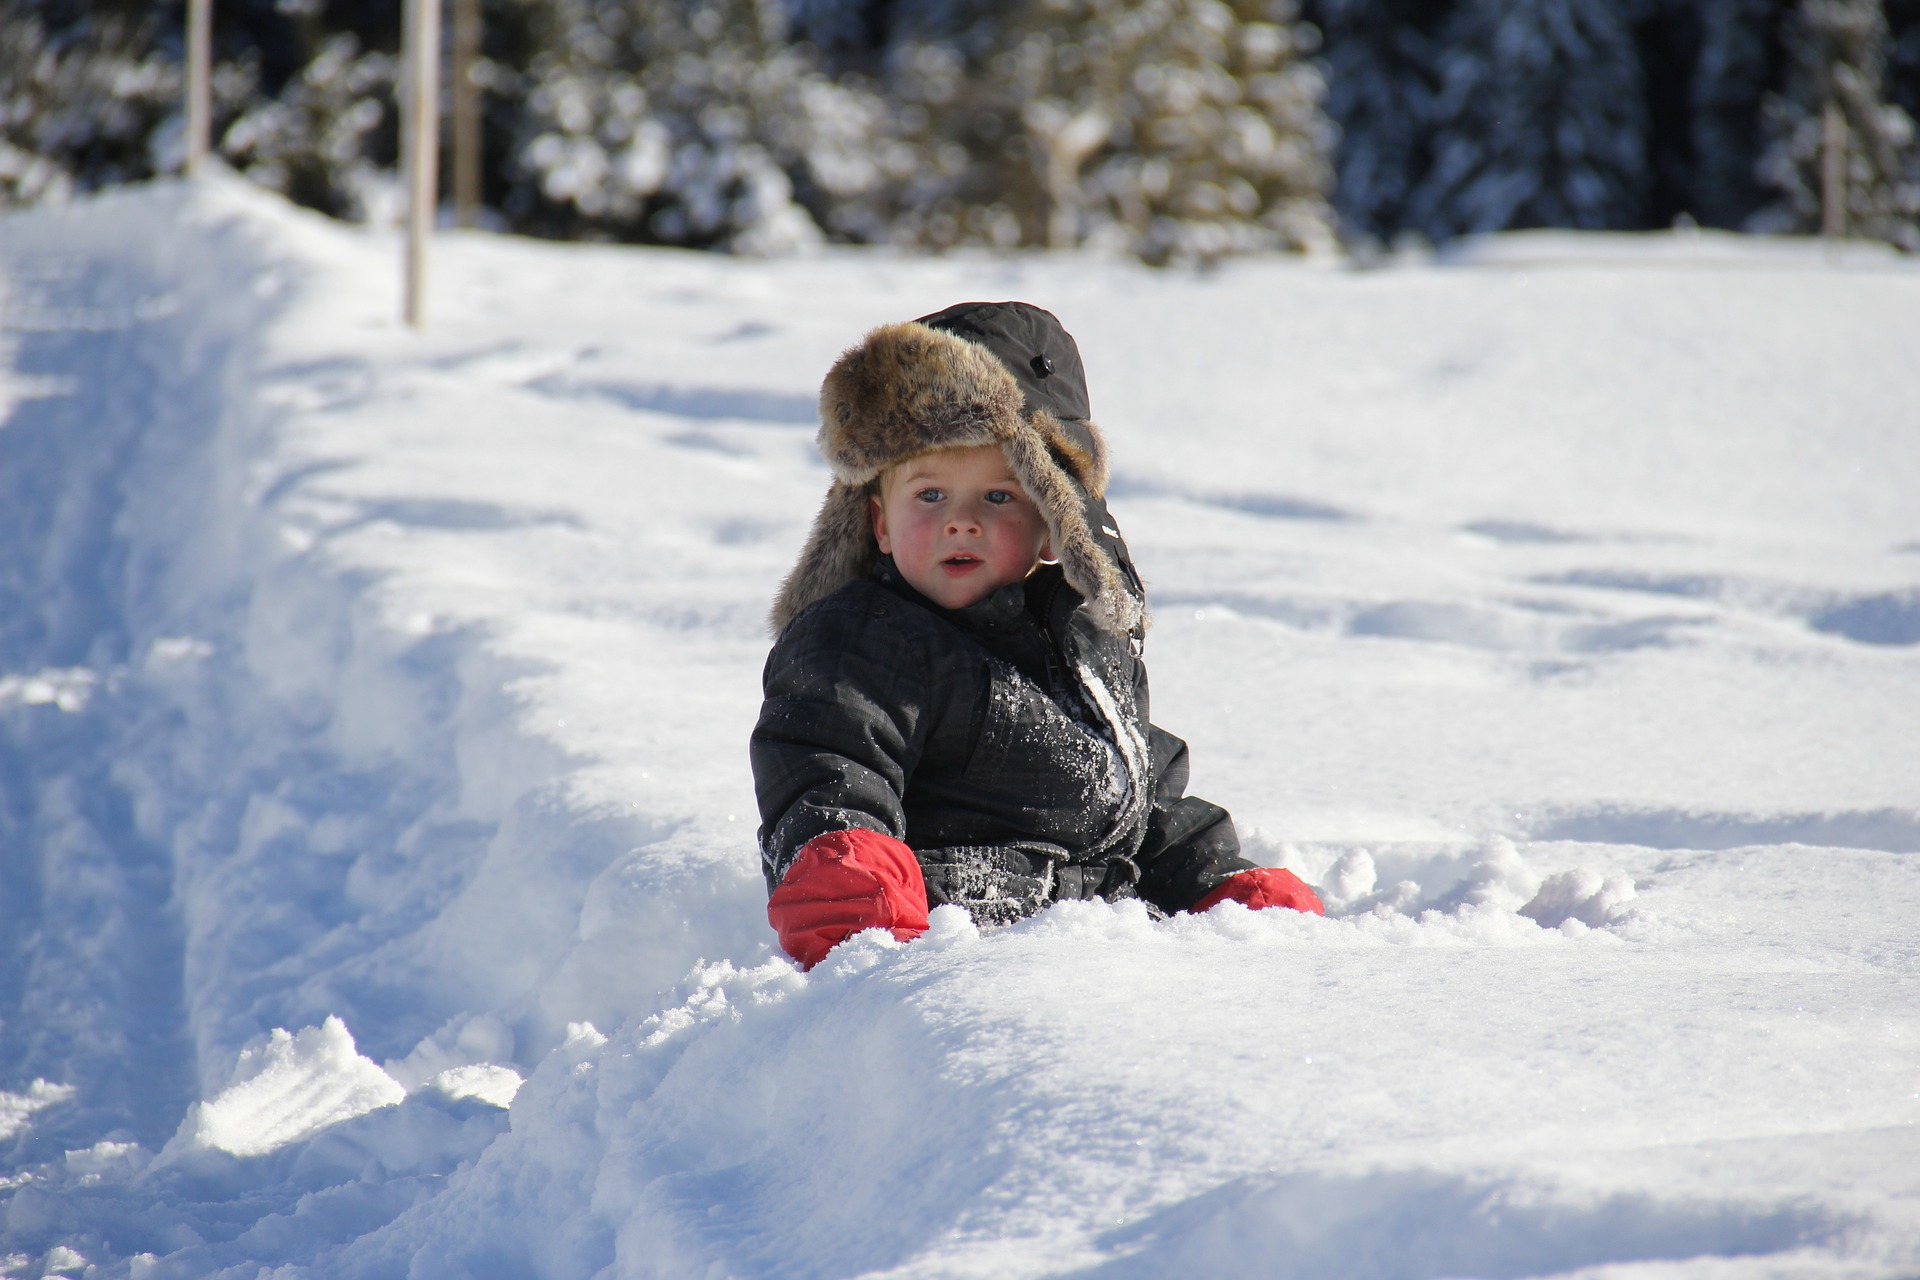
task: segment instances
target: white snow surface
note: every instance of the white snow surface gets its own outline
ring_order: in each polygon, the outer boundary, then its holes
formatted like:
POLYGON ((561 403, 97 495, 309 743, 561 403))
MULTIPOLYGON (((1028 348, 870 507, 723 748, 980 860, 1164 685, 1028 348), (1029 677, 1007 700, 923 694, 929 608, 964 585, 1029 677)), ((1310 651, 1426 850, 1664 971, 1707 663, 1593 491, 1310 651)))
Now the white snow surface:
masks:
POLYGON ((1721 236, 1515 235, 1376 270, 1254 259, 1191 275, 1079 257, 914 259, 850 250, 772 261, 442 234, 424 335, 395 324, 398 246, 219 178, 124 191, 0 224, 0 1276, 275 1277, 1891 1277, 1920 1275, 1920 281, 1909 260, 1721 236), (828 482, 811 442, 819 377, 867 328, 974 297, 1044 304, 1077 335, 1114 461, 1113 502, 1153 591, 1154 718, 1192 743, 1195 791, 1231 808, 1250 854, 1320 886, 1327 918, 1238 907, 1156 923, 1136 904, 1069 903, 987 936, 949 907, 913 945, 865 934, 803 976, 771 946, 745 744, 758 707, 764 612, 828 482))

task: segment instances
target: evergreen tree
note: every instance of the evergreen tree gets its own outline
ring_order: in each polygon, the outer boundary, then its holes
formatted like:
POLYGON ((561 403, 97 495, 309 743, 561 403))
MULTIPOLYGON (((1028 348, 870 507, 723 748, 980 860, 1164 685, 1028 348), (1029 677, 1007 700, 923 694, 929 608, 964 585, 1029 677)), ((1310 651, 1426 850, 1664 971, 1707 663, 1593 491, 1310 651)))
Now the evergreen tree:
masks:
POLYGON ((1690 186, 1690 212, 1701 225, 1732 229, 1742 228, 1767 199, 1758 177, 1761 103, 1779 76, 1779 30, 1791 0, 1706 0, 1701 5, 1701 45, 1690 96, 1693 163, 1690 186))
MULTIPOLYGON (((382 189, 391 189, 395 138, 392 110, 395 33, 376 0, 224 0, 214 6, 214 151, 252 179, 333 214, 364 217, 382 189), (364 50, 358 30, 386 43, 386 49, 364 50)), ((0 203, 33 203, 100 186, 176 171, 184 158, 182 5, 158 6, 133 0, 0 0, 0 203)))
POLYGON ((811 45, 823 59, 823 67, 831 74, 874 73, 887 40, 894 7, 883 0, 790 0, 787 7, 792 26, 791 35, 795 40, 811 45))
POLYGON ((1411 199, 1410 221, 1436 240, 1466 233, 1530 227, 1629 228, 1644 225, 1648 188, 1645 90, 1631 25, 1633 12, 1615 0, 1467 0, 1447 27, 1442 86, 1435 113, 1438 132, 1433 162, 1411 199))
POLYGON ((505 211, 517 225, 546 235, 603 237, 761 252, 818 242, 823 224, 847 234, 862 233, 861 200, 886 179, 887 150, 879 144, 886 110, 873 95, 828 79, 807 47, 788 42, 786 14, 774 0, 564 0, 545 5, 515 125, 505 211))
POLYGON ((0 0, 0 205, 61 201, 91 188, 144 178, 156 170, 152 141, 180 100, 179 61, 158 51, 152 6, 132 0, 92 4, 71 0, 0 0))
POLYGON ((1385 242, 1408 225, 1410 197, 1431 163, 1441 68, 1440 28, 1452 10, 1452 0, 1324 0, 1317 12, 1326 35, 1327 111, 1339 131, 1334 202, 1348 237, 1385 242))
POLYGON ((1890 40, 1886 76, 1886 91, 1888 100, 1903 110, 1909 118, 1920 122, 1920 0, 1887 0, 1886 9, 1890 40))
POLYGON ((1695 112, 1694 97, 1704 64, 1704 28, 1702 10, 1714 0, 1639 0, 1631 31, 1643 83, 1647 188, 1639 227, 1668 227, 1684 216, 1698 223, 1703 159, 1692 124, 1695 112))
POLYGON ((1300 21, 1290 0, 1035 0, 996 24, 965 0, 935 0, 916 9, 889 54, 885 90, 901 106, 895 121, 921 164, 903 189, 894 237, 919 244, 1094 245, 1135 253, 1151 261, 1203 261, 1238 251, 1323 246, 1331 240, 1331 130, 1320 107, 1325 85, 1310 56, 1318 46, 1318 30, 1300 21))
POLYGON ((356 220, 390 220, 399 209, 398 144, 399 6, 382 0, 216 0, 213 6, 216 101, 213 150, 252 181, 330 215, 356 220))
POLYGON ((1880 0, 1799 0, 1785 25, 1784 42, 1789 61, 1785 86, 1763 104, 1763 126, 1768 141, 1760 163, 1760 181, 1778 197, 1749 222, 1754 230, 1812 232, 1823 224, 1823 174, 1830 114, 1842 148, 1841 192, 1847 233, 1886 240, 1910 251, 1920 251, 1920 158, 1916 157, 1913 118, 1885 98, 1889 29, 1880 0))
MULTIPOLYGON (((253 94, 251 104, 219 134, 215 149, 227 162, 255 182, 315 209, 353 220, 387 221, 397 216, 400 199, 396 168, 398 147, 397 56, 363 48, 355 34, 341 33, 323 36, 313 56, 274 98, 253 94)), ((242 74, 257 73, 249 64, 241 64, 242 74)))

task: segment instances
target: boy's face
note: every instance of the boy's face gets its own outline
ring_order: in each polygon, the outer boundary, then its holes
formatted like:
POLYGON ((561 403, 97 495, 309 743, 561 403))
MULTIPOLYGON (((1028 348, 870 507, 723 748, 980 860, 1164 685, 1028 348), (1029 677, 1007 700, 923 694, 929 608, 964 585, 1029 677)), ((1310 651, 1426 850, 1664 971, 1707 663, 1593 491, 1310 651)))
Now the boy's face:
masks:
POLYGON ((902 575, 916 590, 944 608, 957 609, 978 602, 1002 586, 1024 579, 1048 551, 1048 531, 1043 517, 1014 477, 1000 446, 984 445, 925 453, 897 465, 883 476, 880 493, 870 504, 874 536, 881 551, 892 556, 902 575))

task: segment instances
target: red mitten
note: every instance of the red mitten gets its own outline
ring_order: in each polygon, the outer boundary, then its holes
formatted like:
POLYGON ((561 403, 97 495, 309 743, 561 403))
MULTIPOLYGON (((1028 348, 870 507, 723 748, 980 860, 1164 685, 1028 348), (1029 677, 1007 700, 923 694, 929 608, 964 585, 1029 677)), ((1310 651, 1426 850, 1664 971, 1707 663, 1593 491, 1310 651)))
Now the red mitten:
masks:
POLYGON ((768 902, 768 918, 784 948, 805 970, 816 966, 832 948, 860 930, 886 927, 901 941, 911 941, 928 929, 926 888, 919 863, 906 844, 890 836, 863 829, 849 829, 817 835, 802 848, 768 902))
POLYGON ((1290 871, 1280 868, 1253 868, 1237 872, 1193 905, 1189 910, 1200 914, 1227 899, 1239 901, 1251 909, 1283 907, 1324 916, 1324 906, 1313 890, 1290 871))

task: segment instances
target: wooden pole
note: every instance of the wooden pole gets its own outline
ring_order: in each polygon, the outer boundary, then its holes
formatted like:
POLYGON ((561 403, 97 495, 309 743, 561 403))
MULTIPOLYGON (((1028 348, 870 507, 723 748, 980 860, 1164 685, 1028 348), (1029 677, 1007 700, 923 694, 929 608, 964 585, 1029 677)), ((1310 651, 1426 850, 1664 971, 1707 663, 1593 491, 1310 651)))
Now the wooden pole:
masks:
POLYGON ((408 197, 404 263, 403 319, 412 328, 423 328, 428 238, 432 231, 437 201, 437 173, 439 153, 438 73, 440 20, 440 0, 405 0, 403 31, 404 101, 402 128, 408 197))
POLYGON ((454 0, 453 17, 452 98, 452 157, 455 216, 456 226, 471 227, 482 200, 480 93, 474 77, 480 55, 481 35, 480 0, 454 0))
POLYGON ((1848 233, 1848 193, 1847 189, 1848 149, 1847 128, 1842 108, 1836 100, 1829 98, 1824 108, 1822 150, 1822 235, 1829 240, 1844 239, 1848 233))
POLYGON ((192 177, 199 173, 210 150, 211 114, 211 0, 187 0, 186 173, 192 177))

